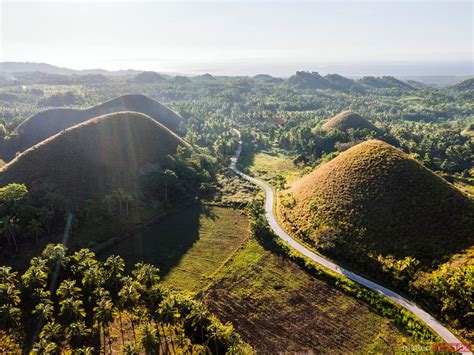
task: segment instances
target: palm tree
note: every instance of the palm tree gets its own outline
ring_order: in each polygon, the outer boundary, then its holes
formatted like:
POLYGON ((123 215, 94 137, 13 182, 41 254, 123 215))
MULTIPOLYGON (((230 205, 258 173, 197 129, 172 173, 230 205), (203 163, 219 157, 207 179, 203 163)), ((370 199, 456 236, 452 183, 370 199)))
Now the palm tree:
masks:
POLYGON ((122 346, 122 351, 121 351, 123 355, 139 355, 140 351, 140 350, 136 343, 134 342, 128 342, 128 343, 122 346))
POLYGON ((55 343, 56 344, 60 344, 62 340, 63 330, 61 326, 53 320, 51 320, 51 321, 45 324, 40 333, 40 341, 43 340, 49 342, 55 343))
MULTIPOLYGON (((118 300, 119 285, 119 281, 122 277, 122 275, 125 269, 125 265, 124 261, 121 257, 112 255, 108 257, 104 264, 107 280, 112 283, 116 293, 113 294, 113 299, 118 300)), ((119 319, 121 334, 122 345, 124 345, 124 337, 123 324, 121 310, 121 306, 120 302, 117 302, 118 306, 117 308, 119 319)))
POLYGON ((138 283, 143 286, 148 290, 152 288, 153 286, 157 284, 160 278, 159 273, 159 269, 154 266, 150 264, 145 264, 140 262, 135 265, 135 268, 132 273, 138 283))
POLYGON ((95 348, 93 347, 83 347, 81 348, 77 348, 76 351, 78 352, 74 352, 74 354, 89 355, 95 355, 97 353, 95 348))
POLYGON ((60 298, 62 300, 72 299, 76 299, 79 297, 81 289, 80 288, 76 286, 76 281, 74 280, 64 280, 60 285, 56 292, 56 293, 60 298))
POLYGON ((130 193, 126 192, 124 192, 124 194, 122 196, 123 203, 125 204, 126 210, 126 216, 130 215, 129 214, 129 208, 130 204, 134 201, 133 197, 130 193))
POLYGON ((221 324, 215 317, 211 317, 211 325, 207 328, 208 334, 208 338, 206 343, 209 347, 212 342, 214 345, 216 355, 220 352, 227 353, 230 348, 237 348, 240 342, 239 336, 235 334, 233 327, 230 323, 225 324, 221 324))
POLYGON ((118 285, 119 281, 122 277, 125 269, 125 263, 123 259, 119 256, 112 255, 107 258, 103 265, 105 270, 105 275, 107 279, 114 287, 116 292, 115 297, 118 293, 118 285))
POLYGON ((20 304, 20 292, 13 283, 8 284, 0 284, 0 328, 9 331, 18 327, 21 323, 21 312, 18 307, 20 304))
POLYGON ((64 299, 59 302, 60 307, 60 311, 59 313, 64 325, 67 325, 85 318, 86 314, 84 309, 82 300, 64 299))
POLYGON ((54 212, 47 208, 48 207, 42 207, 40 211, 39 219, 42 225, 46 226, 46 228, 49 235, 50 232, 50 226, 54 218, 54 212))
POLYGON ((36 257, 31 260, 30 265, 26 272, 22 275, 21 280, 23 287, 31 291, 38 289, 42 289, 46 287, 47 283, 48 275, 48 269, 46 265, 46 262, 43 258, 36 257))
POLYGON ((80 288, 76 286, 75 280, 63 280, 58 289, 55 293, 59 296, 60 314, 63 324, 67 325, 73 322, 78 321, 85 317, 86 313, 83 307, 83 302, 79 299, 80 293, 80 288))
POLYGON ((20 228, 18 224, 19 221, 17 217, 13 216, 6 216, 1 219, 0 220, 0 231, 7 239, 9 244, 13 243, 18 254, 19 250, 16 240, 16 236, 20 228))
POLYGON ((214 346, 215 354, 219 354, 218 347, 218 340, 220 337, 220 332, 218 323, 214 320, 208 328, 207 327, 208 334, 208 338, 205 344, 209 347, 211 343, 214 343, 214 346))
POLYGON ((144 349, 147 355, 148 354, 158 354, 159 352, 159 346, 160 344, 158 339, 156 335, 156 331, 147 321, 142 327, 140 332, 139 339, 141 345, 144 349))
POLYGON ((21 323, 21 313, 20 309, 10 304, 2 304, 0 307, 0 328, 6 331, 12 330, 17 328, 21 323))
POLYGON ((41 223, 36 219, 31 219, 27 226, 27 232, 30 236, 34 237, 37 245, 38 245, 38 238, 43 232, 43 228, 42 230, 41 223))
POLYGON ((84 271, 90 269, 94 267, 98 264, 97 260, 95 258, 95 254, 87 249, 81 249, 69 257, 71 260, 71 271, 75 278, 79 280, 83 277, 84 271))
POLYGON ((0 266, 0 283, 17 284, 17 279, 18 273, 12 271, 12 267, 8 266, 0 266))
POLYGON ((68 341, 70 345, 74 348, 79 348, 84 347, 86 343, 91 334, 91 329, 87 328, 86 324, 80 320, 79 322, 75 322, 70 324, 67 330, 68 341))
POLYGON ((102 202, 106 207, 107 211, 110 217, 112 214, 113 196, 109 194, 108 194, 106 195, 105 195, 102 201, 102 202))
MULTIPOLYGON (((157 284, 152 287, 143 295, 143 299, 145 306, 148 311, 148 314, 151 319, 153 319, 158 338, 159 338, 160 347, 163 347, 163 343, 158 325, 158 321, 160 316, 158 310, 162 301, 164 300, 165 294, 164 290, 157 284)), ((162 352, 165 353, 167 349, 161 348, 162 352)))
MULTIPOLYGON (((103 298, 98 301, 96 306, 93 310, 94 314, 94 319, 99 328, 99 335, 101 327, 103 331, 104 345, 104 351, 105 353, 106 339, 106 334, 108 334, 108 330, 110 325, 113 321, 115 312, 115 308, 111 300, 107 298, 103 298)), ((109 335, 109 341, 110 353, 112 353, 111 340, 109 335)))
POLYGON ((1 284, 0 285, 0 304, 5 305, 5 304, 12 305, 18 305, 20 302, 20 292, 17 288, 13 283, 3 283, 1 284))
MULTIPOLYGON (((168 296, 168 297, 164 299, 160 305, 159 315, 161 322, 162 327, 163 328, 163 324, 167 324, 170 331, 170 340, 173 351, 173 353, 176 353, 173 338, 173 327, 177 321, 181 316, 176 306, 174 298, 172 296, 168 296)), ((164 328, 163 330, 163 334, 165 335, 164 328)))
POLYGON ((33 345, 33 353, 44 354, 56 354, 58 351, 58 345, 45 339, 41 338, 40 340, 33 345))
POLYGON ((48 300, 44 300, 44 301, 37 304, 36 305, 34 311, 33 309, 33 314, 34 314, 38 317, 38 321, 39 321, 41 325, 46 319, 46 321, 51 320, 54 312, 54 306, 52 301, 48 300))
POLYGON ((168 202, 168 189, 169 185, 175 184, 177 179, 175 172, 169 169, 166 169, 163 174, 164 181, 165 187, 165 201, 168 202))
POLYGON ((119 214, 122 215, 122 210, 124 198, 124 195, 127 193, 121 188, 117 188, 113 193, 113 197, 118 201, 119 205, 119 214))
POLYGON ((204 331, 210 324, 210 313, 203 305, 199 304, 195 304, 189 315, 186 317, 186 321, 189 321, 192 328, 194 332, 199 331, 200 337, 200 342, 204 344, 204 331))
POLYGON ((139 292, 140 285, 135 281, 134 281, 129 277, 124 277, 124 284, 122 288, 119 292, 119 297, 120 307, 125 310, 129 312, 134 339, 136 342, 136 334, 134 324, 134 314, 135 308, 138 304, 141 296, 139 292))

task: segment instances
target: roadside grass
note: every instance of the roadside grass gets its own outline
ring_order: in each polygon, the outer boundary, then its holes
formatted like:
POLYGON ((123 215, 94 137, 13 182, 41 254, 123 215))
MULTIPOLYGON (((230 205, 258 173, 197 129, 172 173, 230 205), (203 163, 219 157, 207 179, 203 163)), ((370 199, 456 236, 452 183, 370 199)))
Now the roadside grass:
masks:
POLYGON ((168 216, 160 222, 146 227, 134 236, 125 239, 105 250, 100 256, 119 255, 124 258, 127 268, 132 268, 134 264, 141 261, 155 265, 160 269, 160 273, 164 283, 169 287, 184 291, 197 292, 208 283, 211 276, 221 265, 239 246, 249 234, 248 219, 242 212, 236 209, 202 205, 195 205, 186 208, 179 212, 168 216))
POLYGON ((294 165, 291 157, 283 151, 275 148, 275 149, 268 150, 252 153, 245 150, 242 153, 242 159, 239 160, 239 166, 241 167, 252 175, 260 178, 275 187, 281 188, 278 183, 283 177, 286 187, 302 176, 307 173, 306 169, 300 166, 294 165))
POLYGON ((241 208, 248 204, 260 190, 253 184, 240 178, 234 173, 230 171, 225 172, 217 175, 217 188, 215 194, 212 199, 212 203, 241 208))
POLYGON ((236 253, 218 273, 216 281, 205 293, 204 299, 211 309, 223 321, 231 321, 243 339, 258 351, 267 352, 289 351, 338 352, 394 352, 406 345, 414 344, 413 339, 395 326, 393 322, 373 312, 370 308, 323 279, 311 275, 293 261, 251 238, 246 245, 236 253))

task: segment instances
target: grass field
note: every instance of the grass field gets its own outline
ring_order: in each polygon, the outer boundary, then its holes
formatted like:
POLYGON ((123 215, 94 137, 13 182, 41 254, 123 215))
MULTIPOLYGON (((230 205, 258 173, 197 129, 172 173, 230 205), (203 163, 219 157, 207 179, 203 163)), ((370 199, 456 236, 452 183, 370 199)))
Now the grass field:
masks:
POLYGON ((348 296, 323 281, 309 275, 297 265, 264 249, 256 240, 252 239, 219 271, 219 279, 206 293, 204 299, 222 321, 231 321, 246 342, 253 346, 257 351, 274 353, 280 351, 347 352, 389 352, 400 351, 402 346, 413 344, 412 340, 405 335, 386 319, 372 312, 367 306, 348 296))
POLYGON ((103 252, 104 255, 116 254, 121 256, 125 259, 127 267, 131 267, 137 262, 142 261, 156 265, 160 268, 165 284, 175 289, 197 292, 203 287, 207 285, 211 277, 225 260, 234 252, 248 235, 248 218, 238 210, 229 208, 200 206, 196 205, 185 209, 179 213, 169 216, 161 222, 150 226, 133 237, 124 240, 103 252))
POLYGON ((283 177, 287 186, 299 178, 306 173, 305 169, 294 165, 291 157, 276 149, 275 151, 262 151, 252 155, 243 153, 241 165, 242 167, 253 175, 258 177, 270 183, 275 187, 279 176, 283 177))

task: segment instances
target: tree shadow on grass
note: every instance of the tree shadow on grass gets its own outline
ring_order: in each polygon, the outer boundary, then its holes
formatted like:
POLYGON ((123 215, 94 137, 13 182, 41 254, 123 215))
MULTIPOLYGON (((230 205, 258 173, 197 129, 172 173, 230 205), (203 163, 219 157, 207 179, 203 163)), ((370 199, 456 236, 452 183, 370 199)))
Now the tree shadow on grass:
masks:
POLYGON ((136 263, 141 262, 152 264, 159 268, 161 277, 165 276, 179 263, 181 259, 192 247, 199 239, 200 221, 201 215, 212 215, 212 212, 207 208, 201 205, 194 205, 184 209, 178 213, 170 215, 159 222, 149 226, 140 231, 134 236, 126 239, 109 249, 106 254, 111 255, 119 255, 124 259, 127 269, 131 271, 136 263))
POLYGON ((257 152, 246 145, 244 145, 238 160, 237 165, 241 170, 248 173, 249 172, 249 168, 253 165, 255 158, 255 156, 257 152))
POLYGON ((211 220, 214 221, 218 220, 220 218, 213 210, 210 205, 201 205, 201 214, 211 220))

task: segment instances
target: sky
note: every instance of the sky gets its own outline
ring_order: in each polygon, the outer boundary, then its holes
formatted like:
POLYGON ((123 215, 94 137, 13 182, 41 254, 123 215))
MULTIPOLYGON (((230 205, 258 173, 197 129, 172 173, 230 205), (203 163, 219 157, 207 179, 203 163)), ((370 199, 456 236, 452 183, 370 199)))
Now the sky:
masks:
POLYGON ((348 75, 411 74, 473 74, 473 3, 454 1, 374 1, 370 2, 344 1, 246 1, 236 2, 223 0, 211 2, 193 1, 140 1, 134 0, 117 2, 107 1, 100 3, 89 1, 38 1, 0 0, 0 61, 18 61, 43 62, 76 69, 101 68, 112 70, 133 68, 133 69, 196 74, 207 72, 214 74, 247 75, 265 72, 276 76, 287 76, 297 70, 313 70, 323 72, 337 72, 348 75))

